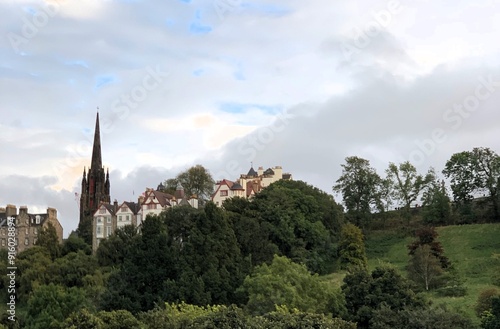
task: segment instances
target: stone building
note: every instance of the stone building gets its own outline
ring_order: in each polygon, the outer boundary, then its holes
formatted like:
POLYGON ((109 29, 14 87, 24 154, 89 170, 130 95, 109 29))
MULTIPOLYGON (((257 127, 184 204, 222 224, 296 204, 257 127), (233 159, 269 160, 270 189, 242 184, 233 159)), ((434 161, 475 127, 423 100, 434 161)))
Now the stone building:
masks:
POLYGON ((57 218, 57 209, 48 207, 46 213, 35 213, 37 214, 28 213, 28 208, 25 206, 21 206, 18 213, 16 206, 9 204, 4 208, 0 208, 0 248, 6 248, 8 245, 8 234, 7 217, 13 217, 16 229, 16 248, 18 253, 23 251, 31 247, 36 243, 39 234, 41 230, 48 227, 49 223, 53 225, 56 231, 60 243, 62 243, 63 237, 63 228, 58 219, 57 218))

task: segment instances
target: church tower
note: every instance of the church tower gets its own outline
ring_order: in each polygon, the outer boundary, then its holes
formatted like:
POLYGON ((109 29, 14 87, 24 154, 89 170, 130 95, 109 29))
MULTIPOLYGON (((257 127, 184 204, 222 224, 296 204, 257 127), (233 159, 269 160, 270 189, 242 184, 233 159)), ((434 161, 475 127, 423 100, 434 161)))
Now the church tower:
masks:
POLYGON ((101 202, 110 203, 110 193, 109 170, 106 173, 102 164, 100 136, 99 119, 99 113, 97 113, 94 138, 91 165, 87 173, 84 167, 83 173, 81 194, 80 201, 80 220, 79 227, 84 225, 86 221, 88 226, 91 223, 93 215, 101 202))

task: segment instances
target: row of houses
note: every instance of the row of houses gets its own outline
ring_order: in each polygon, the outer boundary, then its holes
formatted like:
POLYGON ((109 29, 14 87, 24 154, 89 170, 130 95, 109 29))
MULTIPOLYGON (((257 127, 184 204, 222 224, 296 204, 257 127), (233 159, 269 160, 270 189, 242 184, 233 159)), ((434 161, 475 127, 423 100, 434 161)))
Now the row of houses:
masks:
POLYGON ((182 186, 178 185, 174 195, 162 192, 163 188, 162 183, 155 189, 147 188, 145 192, 138 198, 137 202, 132 202, 126 201, 119 204, 115 199, 113 204, 102 202, 94 213, 92 223, 93 235, 92 248, 95 252, 102 240, 108 237, 118 229, 128 225, 140 226, 143 220, 148 215, 157 215, 168 208, 183 205, 187 205, 196 208, 200 205, 197 196, 186 196, 182 186))
MULTIPOLYGON (((140 226, 147 215, 157 215, 169 208, 181 205, 187 205, 196 208, 201 204, 196 195, 186 196, 183 188, 179 183, 174 195, 162 192, 165 187, 161 184, 155 189, 149 188, 138 198, 137 202, 131 202, 127 201, 119 203, 115 200, 113 204, 102 202, 93 214, 93 238, 92 247, 95 252, 101 241, 112 234, 119 228, 129 225, 140 226)), ((224 200, 235 196, 251 198, 257 193, 274 182, 283 179, 291 180, 292 176, 288 173, 283 173, 281 165, 265 170, 260 166, 256 172, 252 166, 247 174, 241 174, 239 179, 235 181, 224 179, 216 183, 211 199, 217 206, 221 206, 224 200)))

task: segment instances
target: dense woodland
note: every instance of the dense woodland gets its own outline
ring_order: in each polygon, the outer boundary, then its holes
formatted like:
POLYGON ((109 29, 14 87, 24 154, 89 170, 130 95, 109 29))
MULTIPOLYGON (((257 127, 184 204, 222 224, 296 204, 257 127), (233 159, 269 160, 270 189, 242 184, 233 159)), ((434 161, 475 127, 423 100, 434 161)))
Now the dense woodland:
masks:
MULTIPOLYGON (((252 199, 234 198, 226 200, 220 209, 209 201, 200 209, 183 206, 171 208, 158 216, 148 216, 140 228, 126 226, 102 242, 93 256, 90 245, 74 231, 60 246, 53 227, 41 232, 36 246, 17 255, 16 302, 15 321, 10 321, 8 312, 3 309, 0 327, 13 328, 152 328, 331 328, 338 329, 371 328, 414 329, 500 328, 500 289, 500 277, 491 277, 491 288, 478 295, 476 319, 434 302, 424 293, 433 289, 449 296, 460 296, 467 293, 467 287, 456 273, 455 266, 448 258, 434 226, 499 222, 500 157, 488 148, 476 148, 452 155, 445 165, 441 177, 431 167, 427 173, 419 173, 411 163, 389 164, 384 176, 380 176, 367 160, 349 156, 342 165, 342 176, 333 182, 333 190, 343 199, 343 205, 337 204, 333 196, 301 181, 279 181, 266 188, 252 199), (406 249, 410 259, 404 273, 389 264, 369 267, 365 247, 365 235, 380 229, 395 231, 413 239, 406 249), (339 283, 326 279, 333 274, 343 274, 339 283)), ((7 301, 7 250, 1 250, 2 298, 7 301)), ((206 181, 198 186, 200 194, 205 193, 206 181)), ((189 181, 189 175, 185 172, 177 176, 189 181)))

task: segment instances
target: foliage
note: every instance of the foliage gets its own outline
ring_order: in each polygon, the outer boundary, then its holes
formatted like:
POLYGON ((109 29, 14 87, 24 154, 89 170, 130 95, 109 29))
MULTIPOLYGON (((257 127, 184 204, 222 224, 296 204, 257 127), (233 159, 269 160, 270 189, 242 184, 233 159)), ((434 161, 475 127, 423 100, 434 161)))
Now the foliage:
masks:
POLYGON ((482 291, 481 291, 477 299, 477 301, 474 309, 475 309, 477 316, 481 316, 484 312, 489 311, 492 309, 492 302, 493 298, 498 297, 500 296, 500 290, 496 288, 488 288, 482 291))
POLYGON ((426 191, 424 191, 422 199, 423 203, 423 209, 422 213, 423 219, 427 224, 438 225, 444 225, 449 224, 451 216, 450 198, 448 196, 444 184, 444 180, 440 184, 434 180, 426 191))
POLYGON ((323 314, 304 313, 297 310, 290 310, 286 307, 277 307, 276 311, 268 313, 261 317, 254 318, 255 328, 258 329, 278 329, 301 328, 318 328, 341 329, 356 329, 356 324, 354 323, 348 322, 340 318, 332 318, 323 314))
POLYGON ((114 233, 106 239, 102 240, 99 245, 96 252, 97 259, 100 266, 122 266, 129 254, 133 245, 133 240, 138 234, 137 228, 133 225, 127 225, 116 229, 114 233))
POLYGON ((411 243, 408 247, 410 255, 414 255, 416 251, 420 246, 427 245, 429 246, 432 253, 439 261, 442 269, 446 269, 450 266, 450 262, 448 258, 444 254, 444 250, 440 242, 437 241, 438 235, 434 227, 424 227, 416 231, 416 240, 411 243))
POLYGON ((103 327, 102 322, 98 317, 88 311, 88 310, 84 308, 72 313, 64 322, 62 327, 68 329, 102 329, 108 327, 103 327))
POLYGON ((138 329, 143 328, 143 324, 137 319, 129 312, 125 310, 118 310, 109 312, 102 311, 96 314, 98 318, 102 323, 102 329, 126 329, 131 328, 138 329))
POLYGON ((74 287, 68 288, 58 285, 52 284, 41 286, 33 292, 28 301, 27 310, 26 328, 31 329, 59 329, 66 318, 72 313, 88 305, 85 297, 85 293, 82 289, 74 287))
POLYGON ((418 197, 423 191, 435 178, 435 174, 432 168, 425 176, 418 174, 416 168, 410 162, 406 161, 398 165, 390 162, 389 167, 386 171, 388 180, 391 182, 392 197, 397 200, 401 201, 403 204, 404 214, 408 221, 410 220, 410 207, 412 202, 416 201, 418 197))
POLYGON ((499 205, 500 201, 499 195, 500 171, 500 156, 488 148, 481 147, 475 148, 471 151, 465 151, 453 154, 446 164, 443 173, 450 181, 451 188, 454 196, 454 200, 460 205, 464 205, 470 203, 476 193, 487 191, 490 203, 493 207, 493 215, 497 221, 500 217, 499 205))
POLYGON ((321 193, 308 187, 305 183, 296 183, 303 188, 297 189, 288 183, 282 182, 275 182, 256 195, 252 203, 255 210, 258 214, 258 220, 269 232, 269 241, 278 247, 280 254, 289 258, 298 263, 305 263, 312 272, 319 273, 328 273, 335 259, 334 234, 330 228, 338 226, 336 221, 340 219, 335 212, 336 205, 333 199, 320 198, 320 202, 316 200, 316 195, 321 193))
POLYGON ((410 262, 408 266, 408 272, 409 278, 418 284, 422 286, 427 290, 431 287, 435 286, 436 280, 442 275, 443 271, 439 260, 433 253, 430 246, 428 244, 424 244, 417 247, 414 252, 411 258, 410 262))
POLYGON ((422 303, 411 289, 408 281, 401 276, 395 269, 378 267, 369 274, 366 270, 360 269, 350 272, 344 279, 344 283, 342 287, 345 297, 347 309, 349 314, 348 319, 357 323, 359 328, 370 328, 370 321, 380 306, 384 304, 389 309, 395 311, 400 311, 407 307, 421 307, 422 303))
POLYGON ((47 226, 42 229, 39 233, 38 239, 35 244, 36 245, 46 248, 48 251, 52 260, 55 259, 61 255, 61 248, 55 227, 49 222, 47 226))
POLYGON ((63 243, 61 253, 62 257, 72 252, 77 252, 81 249, 86 255, 91 255, 92 251, 91 245, 85 243, 84 239, 80 237, 75 233, 77 232, 72 232, 69 236, 63 243))
POLYGON ((178 184, 181 184, 187 196, 195 195, 201 199, 208 200, 213 192, 215 182, 212 177, 209 171, 201 165, 198 164, 178 174, 175 178, 166 180, 165 183, 165 191, 172 194, 176 191, 178 184))
POLYGON ((343 201, 347 211, 347 218, 352 222, 358 226, 363 227, 371 217, 372 209, 384 210, 381 199, 381 192, 384 186, 381 178, 371 166, 368 160, 354 156, 345 158, 346 163, 342 165, 342 174, 333 187, 334 191, 342 194, 343 201))
POLYGON ((414 308, 406 308, 396 311, 383 304, 379 309, 374 312, 374 315, 370 322, 370 329, 420 329, 424 328, 429 329, 474 329, 475 327, 471 321, 460 314, 451 311, 443 307, 430 309, 426 307, 414 308))
POLYGON ((491 299, 492 307, 491 306, 491 311, 484 312, 481 318, 481 327, 484 329, 500 329, 500 296, 498 296, 491 299))
POLYGON ((364 239, 363 234, 359 228, 352 224, 348 223, 342 227, 340 239, 338 248, 340 268, 346 269, 352 266, 356 267, 367 268, 367 259, 365 251, 364 239))
POLYGON ((303 312, 318 313, 339 315, 344 313, 344 307, 342 298, 338 291, 337 291, 327 283, 321 281, 318 275, 311 275, 305 266, 294 263, 289 259, 285 257, 275 256, 272 263, 269 265, 265 264, 255 267, 251 275, 246 277, 242 289, 248 294, 249 298, 246 308, 252 314, 261 315, 270 312, 275 309, 275 305, 285 305, 290 308, 295 308, 303 312))

